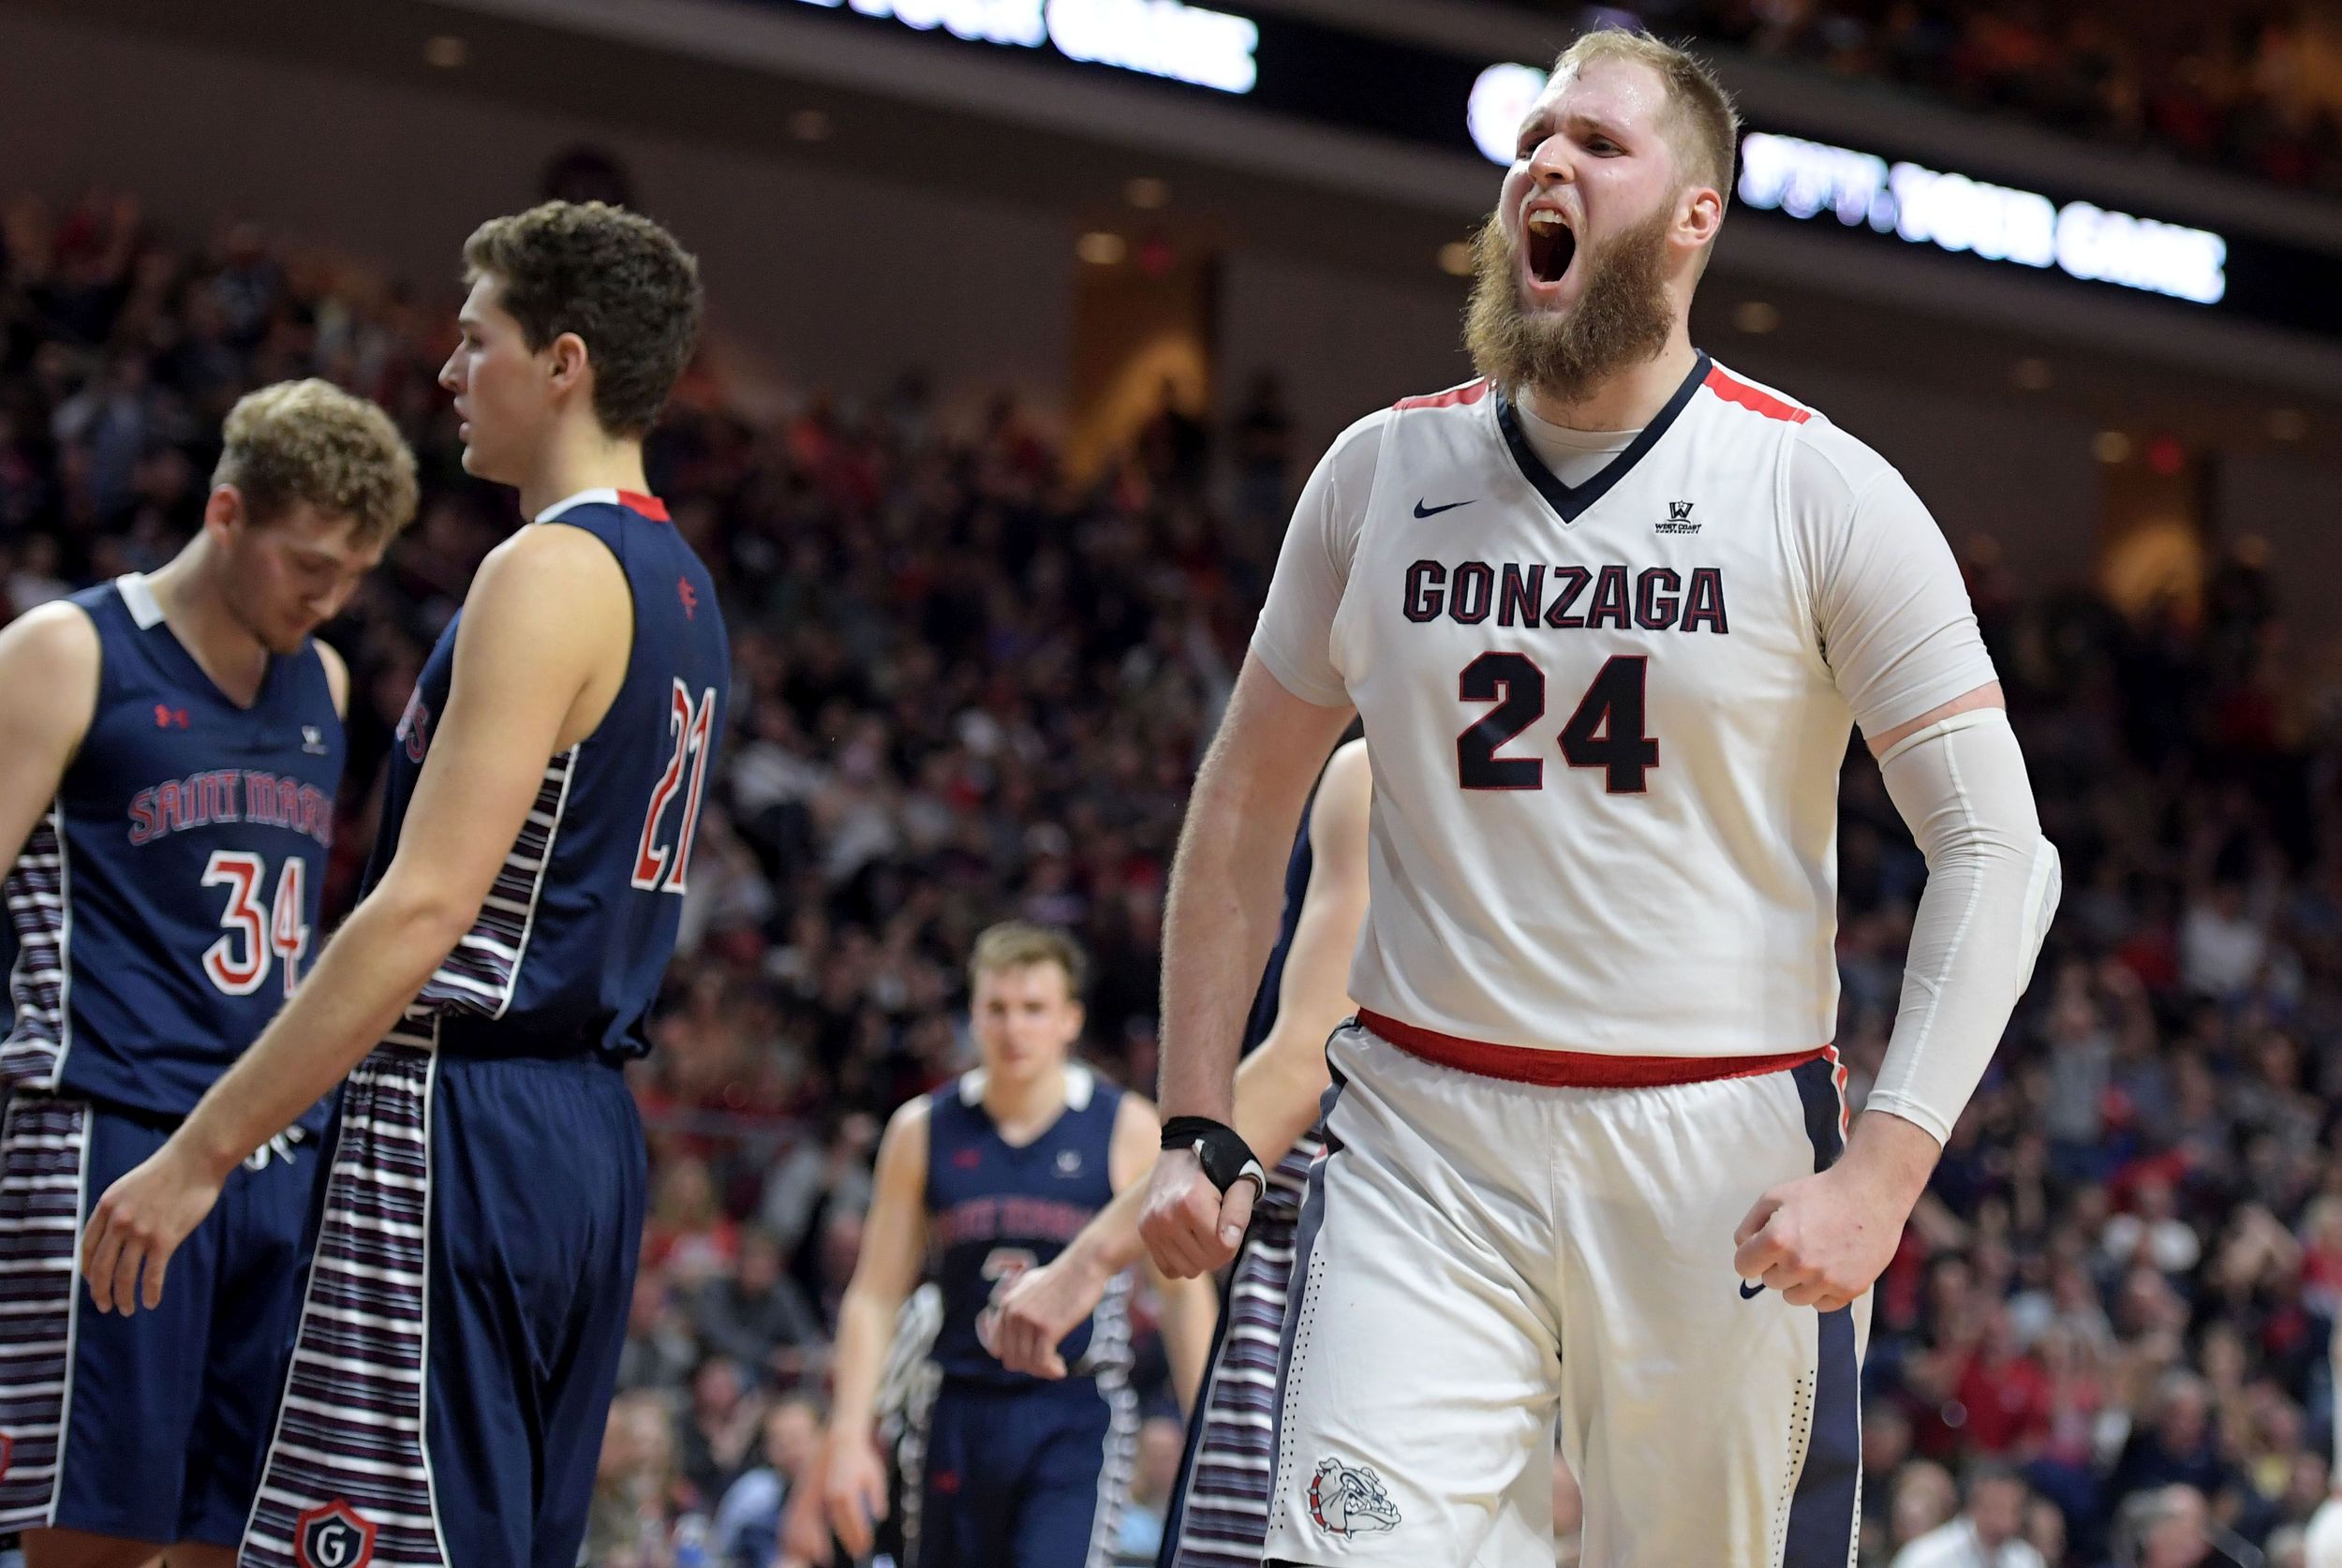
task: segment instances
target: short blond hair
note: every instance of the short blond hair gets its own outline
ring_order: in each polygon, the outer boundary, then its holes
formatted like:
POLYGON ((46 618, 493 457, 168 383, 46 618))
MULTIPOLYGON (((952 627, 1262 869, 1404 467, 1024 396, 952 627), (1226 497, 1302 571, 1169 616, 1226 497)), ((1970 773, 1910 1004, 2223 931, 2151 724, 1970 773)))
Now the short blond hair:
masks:
POLYGON ((1665 85, 1670 110, 1668 132, 1681 170, 1689 181, 1712 186, 1729 206, 1741 120, 1729 96, 1708 64, 1682 47, 1669 44, 1648 33, 1622 28, 1600 28, 1579 37, 1556 60, 1552 73, 1555 79, 1597 62, 1637 63, 1654 70, 1665 85))
POLYGON ((1065 975, 1069 998, 1079 1001, 1086 988, 1088 961, 1078 943, 1062 929, 1013 920, 988 927, 978 936, 970 955, 969 972, 971 984, 986 974, 1044 964, 1056 964, 1065 975))
POLYGON ((231 485, 240 493, 254 523, 266 525, 304 502, 327 518, 348 519, 364 544, 386 544, 408 524, 417 510, 418 489, 416 459, 384 410, 321 379, 311 378, 270 385, 245 395, 233 406, 224 424, 222 452, 213 475, 214 486, 231 485))

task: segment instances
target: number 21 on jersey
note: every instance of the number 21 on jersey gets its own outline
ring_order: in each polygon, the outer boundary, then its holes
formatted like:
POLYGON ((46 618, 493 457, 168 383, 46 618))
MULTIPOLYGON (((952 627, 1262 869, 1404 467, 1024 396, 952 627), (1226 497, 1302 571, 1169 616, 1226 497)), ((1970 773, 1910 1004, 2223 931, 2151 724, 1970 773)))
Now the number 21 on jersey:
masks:
POLYGON ((683 894, 686 890, 686 873, 699 814, 716 706, 716 688, 704 688, 696 703, 679 677, 673 682, 669 716, 674 751, 649 799, 630 883, 637 890, 683 894), (689 790, 683 790, 683 809, 671 841, 661 841, 661 827, 682 786, 687 763, 689 767, 689 790))

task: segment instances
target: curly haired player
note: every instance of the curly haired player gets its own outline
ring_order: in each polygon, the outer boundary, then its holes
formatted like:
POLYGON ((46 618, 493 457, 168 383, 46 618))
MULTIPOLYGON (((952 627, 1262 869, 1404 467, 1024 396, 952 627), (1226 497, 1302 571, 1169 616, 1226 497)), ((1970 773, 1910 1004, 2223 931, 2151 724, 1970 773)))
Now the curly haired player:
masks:
POLYGON ((724 726, 730 648, 709 574, 646 488, 642 445, 691 352, 702 303, 696 263, 654 222, 601 204, 550 203, 482 225, 465 247, 471 286, 441 384, 453 393, 468 472, 516 488, 526 525, 489 555, 420 675, 392 751, 383 819, 364 896, 277 1019, 158 1152, 111 1188, 94 1211, 83 1261, 99 1309, 155 1308, 179 1246, 219 1197, 224 1175, 346 1073, 323 1216, 289 1375, 242 1552, 245 1563, 572 1568, 582 1537, 635 1272, 646 1176, 643 1132, 620 1066, 648 1049, 645 1023, 675 941, 703 792, 724 726))

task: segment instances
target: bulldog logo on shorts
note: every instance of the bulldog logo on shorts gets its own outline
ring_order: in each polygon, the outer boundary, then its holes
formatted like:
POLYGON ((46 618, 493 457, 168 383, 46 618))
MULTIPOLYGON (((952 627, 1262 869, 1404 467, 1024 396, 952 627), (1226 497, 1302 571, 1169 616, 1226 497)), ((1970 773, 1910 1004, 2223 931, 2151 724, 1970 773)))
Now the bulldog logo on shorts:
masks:
POLYGON ((378 1527, 359 1515, 347 1501, 337 1499, 327 1505, 299 1515, 293 1533, 300 1568, 363 1568, 371 1561, 378 1527))
POLYGON ((1370 1468, 1349 1466, 1330 1457, 1320 1461, 1309 1487, 1310 1511, 1315 1523, 1334 1536, 1346 1537, 1392 1531, 1400 1521, 1400 1513, 1388 1497, 1378 1475, 1370 1468))

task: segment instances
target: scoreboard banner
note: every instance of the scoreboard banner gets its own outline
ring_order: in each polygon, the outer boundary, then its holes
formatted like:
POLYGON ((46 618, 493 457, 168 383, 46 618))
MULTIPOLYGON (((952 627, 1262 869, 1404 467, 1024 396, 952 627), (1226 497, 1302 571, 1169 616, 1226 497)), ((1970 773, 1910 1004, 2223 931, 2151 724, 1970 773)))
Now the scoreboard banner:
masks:
MULTIPOLYGON (((1743 134, 1736 194, 1746 221, 1799 226, 1836 245, 1928 248, 1969 265, 2033 274, 2043 288, 2124 293, 2164 308, 2342 340, 2342 291, 2332 287, 2342 254, 2190 214, 2178 199, 2165 211, 2085 189, 2058 189, 2019 167, 1949 167, 1946 159, 1888 145, 1852 145, 1816 127, 1762 120, 1743 134)), ((1547 81, 1543 66, 1474 56, 1228 0, 757 0, 753 3, 938 48, 980 49, 1030 59, 1038 69, 1117 74, 1135 86, 1440 151, 1508 163, 1519 121, 1547 81)), ((1591 19, 1632 22, 1631 15, 1593 8, 1591 19)))

